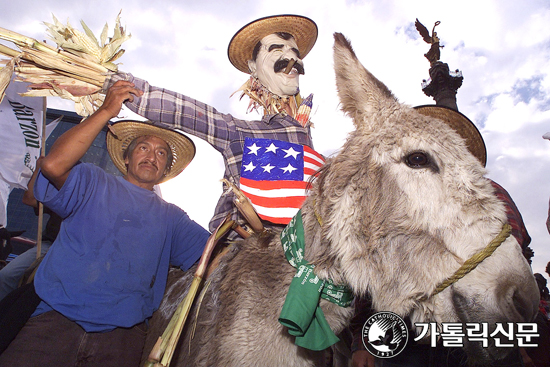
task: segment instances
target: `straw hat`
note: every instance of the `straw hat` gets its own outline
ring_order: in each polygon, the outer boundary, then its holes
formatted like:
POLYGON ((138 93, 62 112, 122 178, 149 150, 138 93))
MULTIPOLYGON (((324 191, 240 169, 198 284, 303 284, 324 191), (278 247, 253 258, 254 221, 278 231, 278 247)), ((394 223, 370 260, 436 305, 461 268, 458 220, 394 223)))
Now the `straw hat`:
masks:
POLYGON ((452 128, 465 140, 468 149, 485 167, 486 163, 486 147, 483 139, 479 131, 472 121, 468 119, 465 115, 453 109, 444 106, 428 105, 423 105, 421 106, 414 107, 417 111, 424 115, 440 119, 452 128))
POLYGON ((127 168, 124 159, 124 152, 134 139, 141 136, 155 136, 165 141, 172 151, 173 159, 169 173, 158 183, 161 183, 175 177, 184 170, 194 157, 195 153, 195 145, 190 139, 180 132, 152 125, 150 122, 143 122, 131 120, 118 121, 111 125, 106 137, 107 149, 112 160, 116 167, 125 175, 127 174, 127 168))
POLYGON ((250 23, 241 28, 233 37, 228 46, 228 57, 232 64, 239 70, 245 73, 249 74, 248 61, 252 59, 253 50, 257 43, 266 36, 272 34, 279 32, 285 32, 291 34, 294 38, 297 44, 302 59, 310 52, 316 42, 318 30, 316 24, 310 19, 304 16, 292 15, 278 15, 261 18, 250 23))

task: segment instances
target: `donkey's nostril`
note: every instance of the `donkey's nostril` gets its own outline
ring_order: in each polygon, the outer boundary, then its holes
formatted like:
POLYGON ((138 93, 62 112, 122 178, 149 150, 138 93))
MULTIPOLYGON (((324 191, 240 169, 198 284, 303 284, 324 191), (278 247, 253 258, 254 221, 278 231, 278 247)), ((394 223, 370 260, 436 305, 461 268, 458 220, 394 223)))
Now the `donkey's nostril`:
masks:
POLYGON ((536 316, 536 314, 538 307, 538 298, 534 299, 528 296, 528 292, 523 292, 517 288, 513 293, 512 298, 512 303, 514 307, 516 312, 520 315, 520 319, 525 322, 533 321, 536 316))
POLYGON ((512 298, 512 302, 515 309, 520 315, 525 315, 528 311, 529 313, 527 306, 526 308, 525 302, 522 298, 517 289, 513 293, 512 298))

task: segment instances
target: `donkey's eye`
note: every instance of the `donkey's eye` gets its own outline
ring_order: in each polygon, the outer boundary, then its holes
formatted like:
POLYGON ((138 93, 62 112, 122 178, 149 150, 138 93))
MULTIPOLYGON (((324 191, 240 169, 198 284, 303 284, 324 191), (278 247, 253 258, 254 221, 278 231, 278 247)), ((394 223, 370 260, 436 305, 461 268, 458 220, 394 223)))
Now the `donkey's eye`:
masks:
POLYGON ((421 168, 427 166, 430 162, 427 155, 425 153, 421 152, 415 152, 405 157, 405 161, 407 165, 413 168, 421 168))

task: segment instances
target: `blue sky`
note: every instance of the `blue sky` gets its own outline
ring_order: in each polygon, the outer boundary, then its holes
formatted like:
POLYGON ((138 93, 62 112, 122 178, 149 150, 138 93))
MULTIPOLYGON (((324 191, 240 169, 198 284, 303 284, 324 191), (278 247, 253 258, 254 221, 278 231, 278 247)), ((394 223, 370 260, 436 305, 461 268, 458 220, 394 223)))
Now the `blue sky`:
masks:
MULTIPOLYGON (((416 17, 430 29, 437 20, 442 22, 436 29, 442 42, 441 58, 452 70, 460 69, 464 76, 464 82, 457 95, 459 110, 476 123, 484 138, 488 149, 488 177, 498 182, 510 192, 521 212, 531 237, 535 255, 533 266, 535 272, 542 272, 550 257, 550 236, 545 226, 550 194, 550 141, 542 139, 543 134, 550 131, 550 19, 550 3, 544 0, 504 1, 491 0, 439 1, 414 1, 400 0, 378 1, 309 0, 297 1, 163 1, 98 1, 23 0, 3 4, 0 26, 39 39, 47 37, 43 21, 50 22, 52 12, 62 23, 69 19, 73 26, 78 26, 81 19, 98 35, 106 22, 112 26, 118 13, 122 10, 122 22, 133 37, 122 46, 127 50, 118 68, 148 80, 152 84, 180 92, 241 118, 256 118, 256 113, 245 114, 247 102, 228 97, 246 81, 246 75, 233 68, 227 58, 227 46, 234 33, 248 22, 263 16, 288 13, 304 15, 314 20, 320 29, 316 46, 305 59, 306 75, 300 79, 302 94, 314 93, 312 119, 315 125, 313 137, 316 150, 325 155, 331 155, 337 151, 352 128, 352 122, 340 112, 336 95, 332 65, 332 33, 341 32, 350 39, 359 58, 368 69, 391 89, 401 102, 414 106, 433 103, 421 90, 422 80, 428 78, 429 62, 422 56, 429 49, 413 27, 416 17)), ((206 226, 221 192, 221 179, 224 167, 220 155, 207 144, 195 138, 198 156, 183 174, 162 186, 163 197, 183 207, 196 221, 206 226)), ((54 108, 73 109, 71 103, 49 98, 48 105, 54 108)))

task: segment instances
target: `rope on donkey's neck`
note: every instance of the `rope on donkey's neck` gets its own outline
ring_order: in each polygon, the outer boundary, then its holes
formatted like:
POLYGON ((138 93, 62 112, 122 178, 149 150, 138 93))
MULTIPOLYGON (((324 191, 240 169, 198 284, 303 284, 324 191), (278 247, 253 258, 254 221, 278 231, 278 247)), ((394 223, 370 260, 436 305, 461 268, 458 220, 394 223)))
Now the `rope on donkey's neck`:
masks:
MULTIPOLYGON (((477 267, 480 263, 493 254, 496 249, 511 235, 512 227, 507 223, 505 223, 501 231, 484 249, 475 254, 465 261, 461 267, 451 276, 438 285, 431 295, 421 297, 420 301, 424 301, 436 295, 462 278, 477 267)), ((314 199, 313 204, 313 211, 320 226, 323 227, 323 221, 316 209, 316 202, 314 199)))
POLYGON ((501 231, 485 248, 468 259, 464 263, 455 273, 437 286, 433 293, 429 296, 425 296, 420 300, 425 300, 436 295, 462 278, 474 269, 484 260, 488 257, 492 255, 495 250, 510 236, 512 228, 507 222, 503 227, 501 231))

